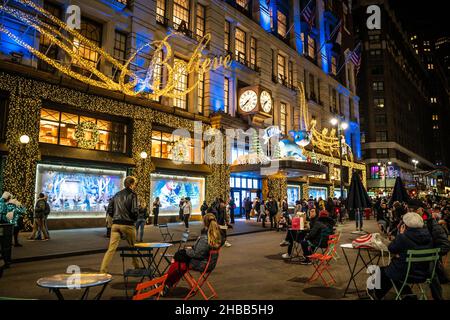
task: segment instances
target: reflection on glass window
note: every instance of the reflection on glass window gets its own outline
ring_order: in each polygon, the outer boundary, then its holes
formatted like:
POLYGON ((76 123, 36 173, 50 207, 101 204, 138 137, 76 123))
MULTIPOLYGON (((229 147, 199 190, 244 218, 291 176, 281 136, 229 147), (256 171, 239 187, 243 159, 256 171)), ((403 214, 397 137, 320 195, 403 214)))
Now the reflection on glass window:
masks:
MULTIPOLYGON (((152 137, 151 156, 153 157, 173 160, 173 156, 172 151, 173 147, 178 143, 182 143, 179 136, 175 136, 171 133, 158 131, 159 130, 152 130, 152 137)), ((194 162, 195 158, 195 139, 189 138, 184 141, 185 145, 182 147, 187 150, 188 154, 184 157, 184 161, 194 162)), ((204 149, 204 142, 200 140, 201 150, 201 163, 203 163, 204 149)))

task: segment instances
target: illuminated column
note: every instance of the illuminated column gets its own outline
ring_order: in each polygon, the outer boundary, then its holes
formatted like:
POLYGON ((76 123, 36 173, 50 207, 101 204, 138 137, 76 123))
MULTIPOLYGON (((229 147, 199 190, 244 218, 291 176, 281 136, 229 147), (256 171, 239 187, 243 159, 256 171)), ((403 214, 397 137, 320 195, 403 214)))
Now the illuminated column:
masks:
POLYGON ((308 200, 309 196, 309 178, 307 178, 306 181, 307 182, 302 185, 302 198, 308 200))
POLYGON ((327 50, 326 45, 322 46, 326 41, 327 40, 327 36, 325 27, 324 12, 324 2, 322 1, 316 1, 317 6, 316 10, 318 18, 319 34, 320 34, 318 47, 319 49, 322 45, 321 51, 317 54, 322 55, 317 59, 319 66, 321 66, 323 71, 328 74, 328 63, 327 50))
POLYGON ((260 11, 259 22, 261 26, 265 31, 270 32, 271 30, 271 25, 269 7, 272 2, 271 0, 269 3, 269 5, 268 5, 266 0, 259 0, 260 6, 260 11))
MULTIPOLYGON (((36 90, 26 81, 18 84, 16 93, 10 96, 9 110, 7 128, 8 128, 6 144, 9 151, 6 161, 4 171, 4 189, 12 194, 24 205, 28 212, 33 212, 34 204, 36 169, 37 160, 40 160, 39 139, 39 127, 40 111, 42 103, 39 98, 28 96, 33 94, 36 90), (19 137, 23 135, 29 135, 29 143, 25 144, 20 143, 19 137)), ((32 222, 25 214, 24 221, 26 230, 30 230, 32 222)))
POLYGON ((293 26, 294 36, 294 44, 298 54, 302 55, 303 53, 303 49, 304 43, 302 42, 301 35, 301 19, 300 15, 301 11, 300 5, 300 1, 293 1, 293 13, 294 21, 293 19, 294 28, 293 26))
POLYGON ((153 170, 154 172, 154 166, 151 160, 151 145, 152 127, 152 123, 146 119, 136 119, 133 123, 132 155, 136 165, 133 170, 133 174, 138 180, 137 192, 140 203, 148 203, 150 198, 150 192, 151 188, 150 183, 150 175, 153 170), (145 158, 141 157, 142 152, 146 152, 148 156, 145 158))
POLYGON ((287 181, 286 177, 281 176, 278 176, 274 177, 269 177, 267 182, 268 190, 268 195, 272 195, 273 196, 275 200, 282 200, 286 195, 287 197, 287 181))

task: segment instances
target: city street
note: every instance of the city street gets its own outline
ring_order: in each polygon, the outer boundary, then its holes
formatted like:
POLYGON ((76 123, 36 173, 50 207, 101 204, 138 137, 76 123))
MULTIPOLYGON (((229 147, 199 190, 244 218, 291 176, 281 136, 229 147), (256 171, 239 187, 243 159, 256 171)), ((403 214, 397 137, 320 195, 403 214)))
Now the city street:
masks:
MULTIPOLYGON (((328 288, 318 281, 310 284, 306 281, 313 271, 313 267, 283 261, 281 254, 287 251, 278 245, 285 236, 284 232, 269 231, 228 237, 233 246, 221 249, 218 266, 209 279, 219 295, 219 299, 233 300, 252 299, 300 299, 304 300, 319 299, 348 299, 353 300, 358 298, 355 293, 350 293, 344 298, 343 293, 349 277, 349 272, 342 251, 338 249, 340 257, 337 261, 332 261, 332 272, 338 284, 328 288)), ((46 290, 36 286, 36 279, 58 273, 64 273, 69 265, 79 265, 84 272, 97 271, 104 254, 91 254, 57 259, 53 259, 31 262, 17 263, 7 270, 0 282, 0 296, 6 297, 40 299, 57 299, 54 295, 46 290)), ((103 300, 124 299, 125 295, 121 260, 117 252, 109 270, 113 276, 113 280, 104 293, 103 300)), ((345 226, 339 229, 343 234, 340 243, 346 243, 358 236, 351 233, 354 226, 353 222, 347 222, 345 226)), ((164 299, 181 299, 187 292, 187 284, 183 282, 177 288, 164 299)), ((77 290, 62 293, 69 299, 76 299, 81 296, 81 292, 77 290)), ((360 288, 365 289, 367 274, 361 273, 357 283, 360 288)), ((375 220, 365 221, 365 230, 375 232, 375 220)), ((450 296, 449 286, 445 285, 444 290, 444 297, 449 300, 450 296)), ((349 259, 354 262, 354 254, 350 254, 349 259)), ((91 296, 97 291, 92 291, 91 296)))

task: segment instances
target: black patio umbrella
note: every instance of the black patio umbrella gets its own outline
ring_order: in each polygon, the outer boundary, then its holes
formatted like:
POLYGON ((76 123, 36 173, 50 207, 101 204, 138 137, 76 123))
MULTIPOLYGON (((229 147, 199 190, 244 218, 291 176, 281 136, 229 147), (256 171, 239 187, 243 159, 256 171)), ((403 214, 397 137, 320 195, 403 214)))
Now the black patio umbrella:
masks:
POLYGON ((396 201, 410 203, 411 199, 406 190, 400 177, 397 177, 395 183, 390 201, 389 202, 389 206, 390 206, 396 201))
POLYGON ((359 174, 355 173, 352 175, 352 179, 349 191, 347 202, 347 206, 349 210, 356 209, 361 209, 370 208, 372 205, 371 200, 367 193, 365 188, 360 179, 359 174))

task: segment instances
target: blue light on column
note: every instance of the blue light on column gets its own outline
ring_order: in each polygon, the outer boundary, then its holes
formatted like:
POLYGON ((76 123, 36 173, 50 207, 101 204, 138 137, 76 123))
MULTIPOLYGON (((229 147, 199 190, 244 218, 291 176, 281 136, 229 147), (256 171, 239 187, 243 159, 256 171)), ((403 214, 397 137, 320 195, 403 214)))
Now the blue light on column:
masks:
POLYGON ((271 31, 271 22, 269 10, 269 7, 266 0, 260 0, 260 21, 261 27, 265 30, 269 32, 271 31))

